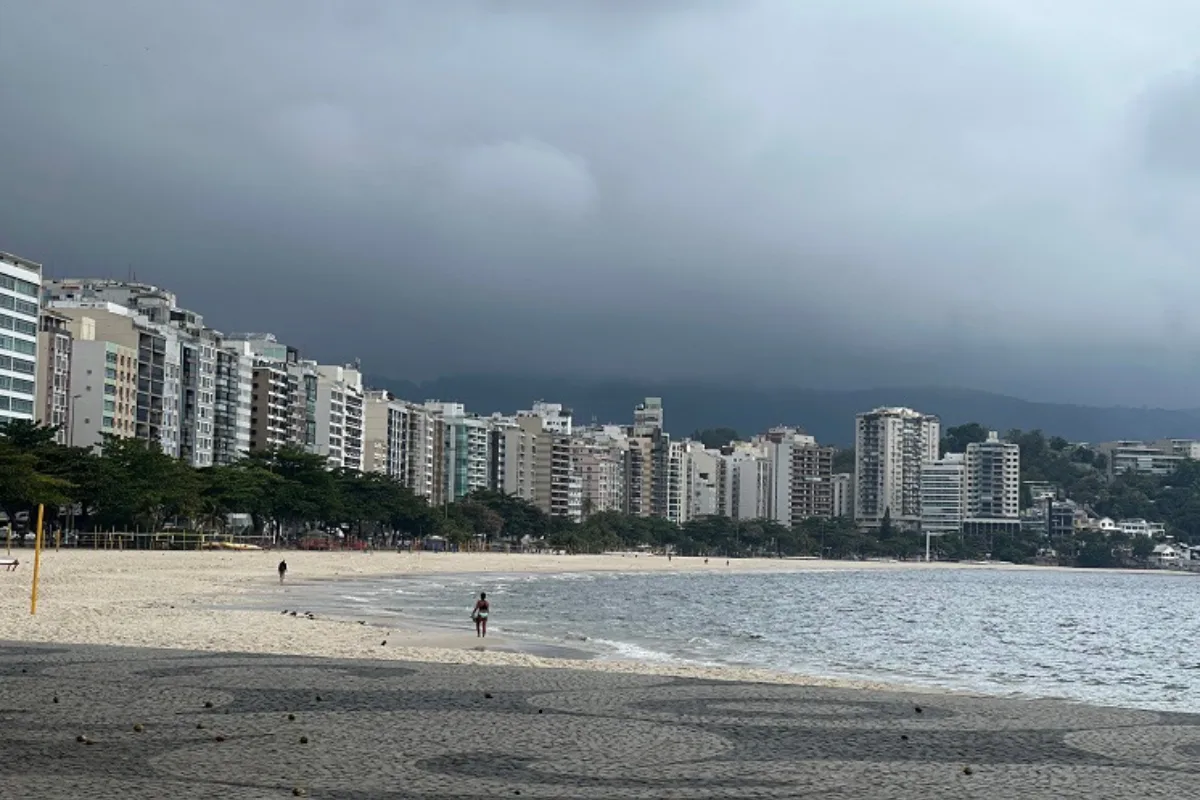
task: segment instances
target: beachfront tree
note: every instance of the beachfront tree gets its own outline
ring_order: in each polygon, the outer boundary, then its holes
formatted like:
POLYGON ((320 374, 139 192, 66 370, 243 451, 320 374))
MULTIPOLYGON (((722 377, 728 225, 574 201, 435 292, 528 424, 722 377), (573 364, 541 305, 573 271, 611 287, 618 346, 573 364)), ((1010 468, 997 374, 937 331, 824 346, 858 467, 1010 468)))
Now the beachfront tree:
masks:
POLYGON ((38 472, 38 460, 35 454, 22 451, 5 437, 0 437, 0 505, 11 522, 17 521, 22 513, 27 513, 32 523, 34 510, 40 503, 50 509, 51 518, 56 515, 58 506, 67 502, 70 484, 60 478, 38 472))
POLYGON ((271 479, 265 496, 264 515, 279 524, 286 536, 294 537, 314 523, 331 524, 337 520, 343 508, 336 476, 327 469, 328 461, 324 456, 307 452, 299 448, 289 446, 277 449, 254 451, 245 460, 247 468, 264 470, 276 477, 271 479))
POLYGON ((197 471, 178 459, 165 454, 157 444, 134 438, 107 436, 104 441, 101 454, 95 467, 95 517, 102 527, 135 528, 156 533, 168 519, 191 517, 199 511, 201 483, 197 471))

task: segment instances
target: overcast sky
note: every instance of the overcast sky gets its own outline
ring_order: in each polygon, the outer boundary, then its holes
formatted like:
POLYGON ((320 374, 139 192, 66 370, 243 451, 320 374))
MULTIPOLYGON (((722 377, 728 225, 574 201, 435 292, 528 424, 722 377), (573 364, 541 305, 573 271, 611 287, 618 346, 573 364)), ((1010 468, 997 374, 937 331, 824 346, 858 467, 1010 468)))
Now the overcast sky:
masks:
POLYGON ((655 376, 847 387, 939 383, 993 389, 1029 398, 1200 407, 1200 6, 1186 0, 502 0, 103 0, 0 0, 0 249, 45 263, 49 275, 127 275, 161 285, 222 330, 269 330, 324 361, 362 359, 368 372, 414 379, 471 371, 655 376))

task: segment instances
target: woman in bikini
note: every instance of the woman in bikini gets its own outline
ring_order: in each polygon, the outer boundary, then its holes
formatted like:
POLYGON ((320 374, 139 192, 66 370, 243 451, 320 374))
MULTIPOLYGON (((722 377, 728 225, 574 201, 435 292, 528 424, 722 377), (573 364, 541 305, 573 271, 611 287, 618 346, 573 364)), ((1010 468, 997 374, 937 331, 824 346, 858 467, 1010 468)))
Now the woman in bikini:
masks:
POLYGON ((487 621, 489 614, 489 604, 486 598, 486 593, 481 593, 479 598, 474 607, 472 614, 472 618, 476 624, 477 637, 486 637, 487 627, 487 621))

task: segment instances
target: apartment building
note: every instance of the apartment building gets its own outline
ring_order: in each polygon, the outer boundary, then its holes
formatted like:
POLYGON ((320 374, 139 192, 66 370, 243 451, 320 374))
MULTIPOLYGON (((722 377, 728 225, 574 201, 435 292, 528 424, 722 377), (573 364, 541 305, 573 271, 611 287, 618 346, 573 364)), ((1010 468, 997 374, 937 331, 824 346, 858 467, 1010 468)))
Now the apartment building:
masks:
POLYGON ((1178 456, 1185 459, 1200 460, 1200 441, 1193 439, 1164 439, 1153 442, 1153 446, 1161 450, 1165 453, 1178 456))
POLYGON ((721 457, 718 509, 720 515, 739 520, 764 519, 771 516, 773 492, 772 462, 765 443, 734 443, 721 457))
POLYGON ((719 514, 720 478, 720 468, 721 460, 719 451, 705 449, 701 442, 687 441, 686 445, 689 457, 687 481, 688 504, 687 519, 694 519, 707 516, 713 516, 719 514))
POLYGON ((352 368, 346 367, 343 374, 346 383, 345 402, 345 426, 343 466, 348 469, 363 471, 365 454, 364 442, 365 436, 365 398, 361 370, 357 361, 352 368))
POLYGON ((364 437, 364 416, 362 376, 355 366, 318 365, 316 369, 316 452, 326 457, 332 468, 363 469, 364 437))
MULTIPOLYGON (((88 278, 67 278, 44 280, 43 291, 49 305, 61 310, 80 308, 113 312, 118 309, 136 322, 139 335, 139 436, 158 443, 165 454, 182 458, 194 466, 207 466, 213 464, 213 451, 216 356, 214 345, 215 333, 205 329, 201 315, 179 307, 174 293, 156 286, 135 281, 88 278)), ((128 342, 109 338, 107 331, 112 320, 97 316, 97 338, 126 346, 128 342)))
POLYGON ((530 477, 531 502, 547 514, 576 521, 582 521, 582 485, 573 465, 572 424, 569 412, 560 405, 538 402, 532 410, 518 412, 514 421, 524 434, 523 441, 527 446, 528 458, 519 462, 528 465, 526 470, 530 477))
POLYGON ((923 463, 937 459, 939 454, 940 422, 937 417, 901 407, 881 407, 869 412, 858 413, 856 420, 855 518, 859 525, 869 528, 878 528, 888 516, 893 525, 910 529, 917 529, 921 522, 920 493, 920 477, 923 463))
POLYGON ((136 349, 110 341, 96 339, 94 321, 88 317, 82 317, 73 336, 70 381, 71 389, 66 445, 101 449, 106 435, 133 439, 141 433, 144 441, 154 441, 146 438, 147 429, 138 427, 139 396, 138 353, 136 349))
POLYGON ((575 450, 571 442, 574 423, 571 418, 571 410, 561 404, 537 401, 529 411, 517 411, 517 421, 536 419, 541 424, 536 439, 537 450, 533 453, 535 466, 534 504, 539 505, 552 517, 562 517, 573 522, 583 522, 583 489, 574 464, 575 450), (548 468, 541 467, 547 461, 548 468))
POLYGON ((317 404, 319 380, 316 361, 301 360, 296 349, 288 347, 285 370, 287 374, 289 412, 287 441, 289 445, 314 453, 317 452, 317 404))
POLYGON ((474 492, 488 489, 491 460, 489 450, 491 441, 489 421, 467 413, 462 404, 432 400, 426 402, 425 409, 440 423, 441 441, 434 454, 435 472, 435 499, 441 503, 459 501, 474 492))
POLYGON ((680 515, 677 479, 675 490, 675 513, 671 513, 671 439, 664 429, 664 409, 661 397, 648 397, 634 408, 634 423, 628 431, 625 492, 626 512, 637 516, 667 518, 680 515))
POLYGON ((215 465, 227 465, 235 463, 249 454, 252 444, 252 415, 254 372, 254 359, 245 344, 221 342, 216 350, 214 387, 212 460, 215 465))
POLYGON ((581 517, 585 519, 593 514, 624 510, 626 482, 625 473, 628 443, 625 434, 614 426, 610 428, 598 428, 577 432, 572 441, 572 464, 580 486, 581 504, 581 517))
POLYGON ((1013 520, 1019 518, 1020 486, 1020 447, 1016 444, 1000 440, 997 433, 992 431, 985 442, 968 444, 966 455, 966 515, 968 519, 1013 520))
POLYGON ((532 447, 531 437, 515 416, 494 415, 489 419, 489 473, 488 482, 491 489, 532 502, 534 498, 532 447))
POLYGON ((384 474, 396 481, 400 480, 403 457, 404 423, 404 404, 386 390, 366 390, 364 394, 364 434, 363 471, 384 474))
POLYGON ((670 437, 660 430, 655 430, 649 435, 627 437, 627 443, 625 472, 626 478, 626 487, 625 491, 626 513, 644 517, 668 518, 668 507, 670 464, 670 437))
MULTIPOLYGON (((49 304, 53 310, 68 319, 68 327, 74 340, 73 353, 81 341, 109 342, 133 354, 136 386, 134 437, 155 444, 167 455, 180 457, 180 418, 179 414, 180 368, 178 357, 178 341, 172 329, 151 322, 145 317, 124 306, 101 300, 58 300, 49 304)), ((75 421, 71 425, 76 441, 96 439, 102 431, 102 417, 88 416, 89 422, 75 421)), ((72 364, 72 398, 81 393, 80 371, 72 364)))
POLYGON ((669 441, 667 447, 667 466, 665 484, 665 518, 676 524, 685 524, 689 519, 690 500, 689 483, 692 454, 686 441, 669 441))
MULTIPOLYGON (((69 443, 72 392, 70 382, 72 342, 68 318, 49 309, 44 309, 40 315, 38 342, 38 374, 36 382, 36 422, 55 427, 55 441, 62 446, 69 443)), ((0 377, 0 386, 4 385, 4 380, 0 377)))
POLYGON ((39 319, 41 312, 41 265, 7 253, 0 253, 0 427, 12 420, 34 421, 39 415, 38 397, 39 319))
POLYGON ((403 429, 402 456, 399 479, 402 484, 412 490, 415 495, 426 498, 430 503, 436 505, 440 500, 441 494, 436 488, 442 480, 442 470, 439 465, 443 454, 444 427, 439 419, 429 413, 427 409, 414 403, 405 402, 402 406, 403 413, 402 422, 403 429))
POLYGON ((288 445, 291 426, 291 390, 287 365, 281 362, 261 359, 256 361, 252 369, 250 417, 250 451, 276 450, 288 445))
POLYGON ((772 485, 770 518, 783 525, 791 527, 810 517, 829 518, 833 516, 832 466, 834 448, 818 446, 813 437, 791 428, 773 428, 767 434, 764 442, 770 462, 772 485))
POLYGON ((1129 472, 1158 476, 1170 475, 1177 469, 1181 462, 1190 457, 1190 447, 1183 444, 1156 445, 1138 441, 1123 440, 1100 444, 1097 449, 1108 457, 1108 469, 1110 478, 1129 472))
POLYGON ((854 473, 837 473, 832 475, 831 482, 832 499, 831 504, 833 517, 840 518, 852 519, 854 512, 854 473))
POLYGON ((967 512, 967 470, 966 455, 959 453, 948 453, 941 458, 925 462, 922 466, 920 486, 921 514, 921 531, 932 535, 960 534, 967 512))
POLYGON ((664 431, 664 409, 662 399, 658 397, 647 397, 643 402, 635 406, 633 427, 631 432, 633 436, 651 436, 656 431, 664 431))
POLYGON ((186 315, 186 328, 180 326, 178 334, 180 353, 180 458, 198 469, 214 464, 215 416, 218 339, 216 332, 203 327, 199 317, 188 312, 180 312, 186 315))

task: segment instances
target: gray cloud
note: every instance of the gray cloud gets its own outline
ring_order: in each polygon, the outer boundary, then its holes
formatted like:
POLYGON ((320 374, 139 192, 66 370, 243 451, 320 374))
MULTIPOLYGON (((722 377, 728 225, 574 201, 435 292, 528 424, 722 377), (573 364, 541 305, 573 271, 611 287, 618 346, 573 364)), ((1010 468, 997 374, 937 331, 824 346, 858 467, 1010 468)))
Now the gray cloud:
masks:
POLYGON ((1200 273, 1191 262, 1200 240, 1200 75, 1194 57, 1200 13, 1182 2, 927 0, 865 2, 756 0, 643 2, 205 2, 0 0, 0 150, 6 181, 0 200, 0 247, 44 262, 53 273, 128 274, 168 286, 222 329, 270 329, 323 359, 363 358, 372 371, 417 378, 464 370, 654 374, 849 386, 924 383, 972 385, 1050 399, 1195 405, 1200 273))

